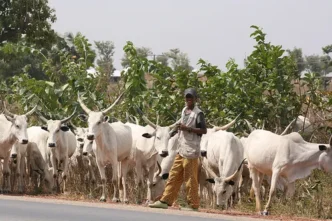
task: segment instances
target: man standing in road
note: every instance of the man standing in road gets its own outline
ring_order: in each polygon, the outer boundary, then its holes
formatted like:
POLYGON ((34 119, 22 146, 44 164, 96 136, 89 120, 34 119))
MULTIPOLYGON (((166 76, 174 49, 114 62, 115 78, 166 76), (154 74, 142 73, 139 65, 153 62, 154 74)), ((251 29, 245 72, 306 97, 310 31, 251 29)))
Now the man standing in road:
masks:
POLYGON ((148 204, 150 208, 162 208, 166 209, 173 204, 173 203, 177 198, 178 193, 183 182, 185 182, 188 205, 191 207, 187 208, 182 208, 182 210, 198 210, 199 205, 198 186, 198 162, 200 154, 200 143, 202 134, 206 134, 207 132, 204 114, 196 105, 197 97, 197 91, 193 88, 187 88, 184 93, 186 106, 182 111, 181 123, 178 124, 179 136, 179 143, 178 154, 177 154, 172 167, 170 171, 167 183, 161 199, 152 204, 148 204))

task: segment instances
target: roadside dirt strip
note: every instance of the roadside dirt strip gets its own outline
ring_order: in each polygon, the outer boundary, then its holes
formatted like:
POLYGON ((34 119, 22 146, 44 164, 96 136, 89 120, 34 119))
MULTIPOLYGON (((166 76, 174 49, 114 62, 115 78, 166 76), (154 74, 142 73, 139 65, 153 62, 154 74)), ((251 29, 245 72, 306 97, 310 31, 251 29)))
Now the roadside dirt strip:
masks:
POLYGON ((0 199, 11 200, 15 200, 31 202, 41 202, 58 204, 62 204, 80 206, 88 207, 105 208, 109 208, 123 210, 158 213, 177 215, 189 216, 206 218, 221 219, 233 221, 233 220, 244 221, 262 221, 283 220, 306 221, 311 221, 316 219, 311 219, 292 217, 261 216, 257 215, 249 214, 242 214, 238 212, 227 212, 227 215, 223 214, 224 212, 219 211, 214 211, 203 209, 198 212, 182 211, 177 208, 161 209, 153 209, 145 206, 131 205, 132 204, 126 205, 117 203, 113 203, 107 202, 108 203, 103 203, 96 201, 74 201, 66 199, 57 199, 59 198, 54 196, 48 197, 39 197, 31 196, 23 195, 25 196, 5 195, 0 195, 0 199))

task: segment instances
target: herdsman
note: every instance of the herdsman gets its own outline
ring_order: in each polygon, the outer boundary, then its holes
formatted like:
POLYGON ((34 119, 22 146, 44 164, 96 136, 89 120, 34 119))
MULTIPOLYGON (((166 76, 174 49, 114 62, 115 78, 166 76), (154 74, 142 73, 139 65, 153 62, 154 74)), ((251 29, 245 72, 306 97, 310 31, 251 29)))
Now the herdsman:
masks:
POLYGON ((182 208, 182 210, 198 210, 199 205, 198 186, 198 159, 200 155, 200 142, 202 134, 206 134, 207 131, 205 121, 204 113, 196 106, 197 96, 197 91, 193 88, 187 88, 184 93, 186 106, 182 111, 181 123, 178 124, 179 138, 179 145, 177 154, 172 167, 170 171, 167 183, 161 199, 152 204, 148 204, 150 208, 163 208, 165 209, 172 205, 175 200, 177 199, 178 193, 183 182, 185 182, 186 191, 189 208, 182 208))

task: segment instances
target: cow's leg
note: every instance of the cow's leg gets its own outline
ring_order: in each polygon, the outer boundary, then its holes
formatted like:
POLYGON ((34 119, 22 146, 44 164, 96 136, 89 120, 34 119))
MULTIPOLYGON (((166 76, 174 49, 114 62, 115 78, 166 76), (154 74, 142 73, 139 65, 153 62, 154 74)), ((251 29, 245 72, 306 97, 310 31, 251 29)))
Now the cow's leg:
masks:
POLYGON ((4 159, 3 168, 3 192, 5 193, 9 193, 10 191, 11 184, 10 180, 10 176, 11 172, 9 166, 9 155, 4 159))
POLYGON ((286 192, 285 190, 286 194, 285 193, 286 197, 287 198, 292 198, 294 196, 295 192, 295 182, 291 182, 293 183, 288 183, 288 185, 286 187, 286 192))
POLYGON ((53 185, 52 189, 53 191, 57 191, 58 187, 58 168, 57 161, 56 157, 54 153, 51 153, 54 151, 51 151, 50 161, 51 161, 53 176, 53 185))
POLYGON ((92 191, 96 183, 96 179, 93 166, 93 163, 92 163, 94 159, 90 154, 88 157, 88 168, 89 174, 90 184, 89 186, 90 192, 89 196, 92 197, 93 197, 93 191, 92 191))
POLYGON ((260 215, 261 213, 261 206, 260 189, 260 183, 259 179, 260 173, 254 168, 250 168, 250 172, 252 179, 252 188, 254 192, 255 196, 256 204, 256 213, 257 211, 260 215))
POLYGON ((277 181, 279 174, 279 170, 275 169, 272 174, 271 183, 270 188, 268 201, 266 205, 264 210, 263 215, 268 215, 268 210, 270 207, 272 197, 275 190, 277 181))
POLYGON ((23 177, 25 172, 24 168, 25 170, 25 156, 23 156, 19 155, 17 160, 17 164, 18 170, 17 168, 16 173, 18 181, 18 191, 21 195, 23 192, 24 186, 24 182, 23 177))
POLYGON ((118 178, 118 162, 115 160, 113 160, 112 167, 112 180, 113 188, 114 192, 113 190, 113 195, 112 202, 120 202, 119 195, 119 188, 118 188, 120 180, 118 178))
POLYGON ((105 202, 106 202, 106 178, 105 169, 105 165, 104 165, 97 160, 97 164, 99 172, 101 177, 102 187, 102 196, 100 197, 100 201, 105 202))
POLYGON ((121 170, 122 178, 123 194, 123 202, 125 203, 129 203, 129 201, 127 197, 126 180, 129 167, 129 160, 125 160, 121 162, 121 170))
POLYGON ((141 163, 138 160, 136 163, 136 173, 137 181, 136 179, 137 185, 137 195, 136 202, 137 204, 141 204, 142 202, 142 198, 143 198, 142 194, 143 182, 143 172, 141 163))
POLYGON ((69 161, 68 154, 66 154, 65 158, 63 164, 64 162, 64 170, 62 174, 63 182, 64 183, 63 186, 63 191, 65 194, 66 190, 66 183, 68 175, 69 161))

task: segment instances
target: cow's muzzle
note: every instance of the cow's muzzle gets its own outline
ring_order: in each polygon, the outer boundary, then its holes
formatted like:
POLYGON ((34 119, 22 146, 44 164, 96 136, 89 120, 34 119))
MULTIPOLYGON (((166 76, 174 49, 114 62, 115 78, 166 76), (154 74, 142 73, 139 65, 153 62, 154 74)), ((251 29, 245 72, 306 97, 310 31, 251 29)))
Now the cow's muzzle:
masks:
POLYGON ((86 152, 81 153, 84 155, 82 156, 87 156, 89 154, 86 152))
POLYGON ((13 153, 12 155, 11 153, 11 158, 16 159, 17 157, 17 153, 13 153))
POLYGON ((90 140, 94 140, 94 135, 92 134, 93 135, 89 134, 91 135, 87 135, 87 139, 90 140))
POLYGON ((49 143, 48 145, 49 147, 54 148, 55 147, 55 143, 49 143))
POLYGON ((168 151, 162 151, 159 155, 162 157, 167 157, 168 155, 168 151))
POLYGON ((22 139, 21 144, 27 144, 28 143, 28 139, 22 139))
POLYGON ((202 157, 206 157, 207 155, 207 151, 201 151, 201 155, 202 157))

